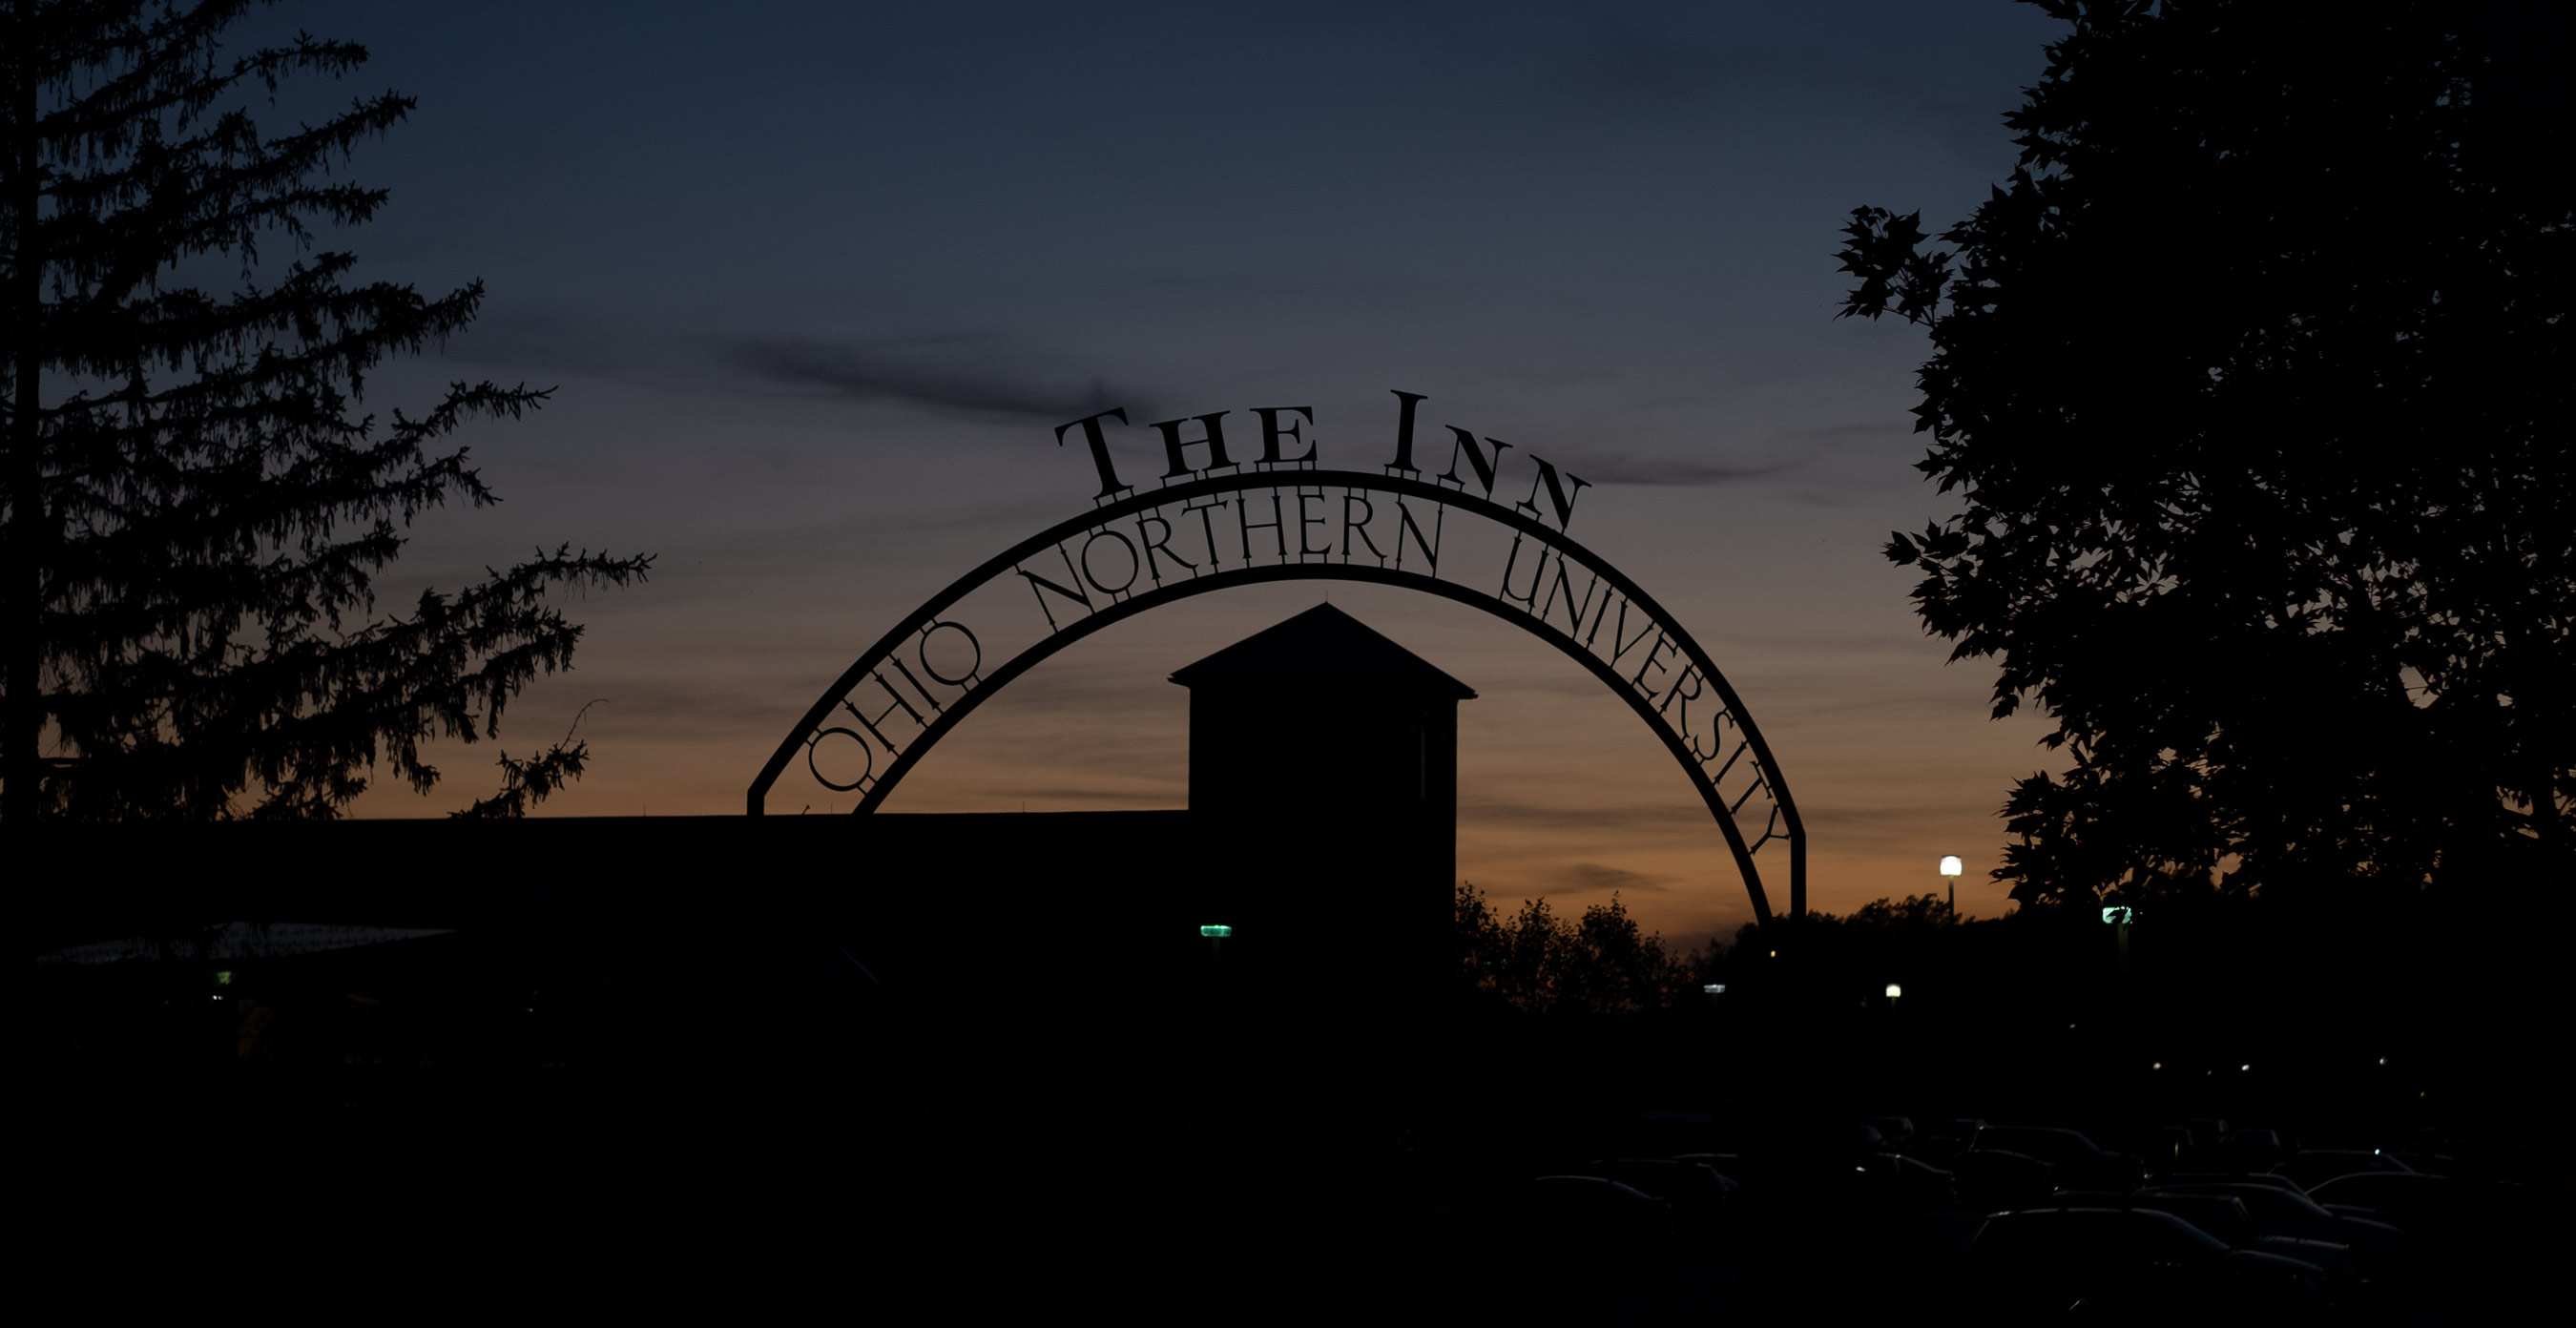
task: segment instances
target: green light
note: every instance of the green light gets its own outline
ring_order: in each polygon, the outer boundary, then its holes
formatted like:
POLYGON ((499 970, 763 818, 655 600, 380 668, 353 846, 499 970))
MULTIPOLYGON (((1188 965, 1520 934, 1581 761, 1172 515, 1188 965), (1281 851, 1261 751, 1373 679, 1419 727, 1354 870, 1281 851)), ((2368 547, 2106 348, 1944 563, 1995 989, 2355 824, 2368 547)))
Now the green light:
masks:
POLYGON ((1231 937, 1233 929, 1230 925, 1222 924, 1209 924, 1199 927, 1199 933, 1202 937, 1212 939, 1222 939, 1231 937))
POLYGON ((233 979, 233 973, 229 970, 219 970, 214 973, 214 978, 217 985, 230 985, 233 979))
POLYGON ((2106 906, 2101 909, 2101 921, 2106 924, 2125 924, 2134 921, 2135 909, 2125 906, 2106 906))

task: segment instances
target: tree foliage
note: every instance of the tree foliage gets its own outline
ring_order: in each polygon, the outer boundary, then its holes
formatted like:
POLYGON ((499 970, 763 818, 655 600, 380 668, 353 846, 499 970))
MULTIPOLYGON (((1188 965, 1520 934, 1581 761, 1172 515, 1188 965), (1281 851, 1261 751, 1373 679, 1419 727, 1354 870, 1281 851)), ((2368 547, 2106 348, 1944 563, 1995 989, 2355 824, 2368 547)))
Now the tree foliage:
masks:
MULTIPOLYGON (((362 411, 369 373, 388 357, 423 352, 468 326, 484 294, 479 281, 431 298, 404 284, 358 281, 354 257, 319 241, 374 217, 388 195, 340 176, 356 146, 402 122, 414 102, 390 92, 360 97, 336 116, 276 133, 252 114, 290 78, 349 74, 367 59, 363 47, 302 36, 280 46, 228 55, 222 38, 251 0, 16 1, 6 15, 7 141, 0 192, 8 308, 5 406, 5 680, 0 699, 6 818, 334 816, 362 791, 379 761, 423 793, 440 778, 422 753, 429 740, 494 736, 508 700, 538 674, 566 667, 581 630, 545 601, 552 587, 627 584, 651 561, 557 548, 453 593, 425 592, 408 615, 376 616, 370 578, 396 556, 410 521, 442 503, 496 501, 449 435, 477 418, 518 418, 548 392, 461 381, 421 413, 362 411)), ((485 813, 511 811, 579 772, 576 743, 534 758, 485 813)))
MULTIPOLYGON (((1844 916, 1813 909, 1799 919, 1796 933, 1801 951, 1809 963, 1826 969, 1859 958, 1864 972, 1883 982, 1889 970, 1884 961, 1899 956, 1928 953, 1947 938, 1956 938, 1963 921, 1943 895, 1930 893, 1899 898, 1881 897, 1844 916)), ((1759 923, 1747 922, 1740 927, 1724 954, 1730 956, 1765 956, 1776 938, 1765 937, 1759 923)))
POLYGON ((1644 934, 1615 891, 1609 903, 1592 905, 1573 921, 1558 916, 1543 897, 1526 901, 1508 923, 1498 915, 1480 890, 1463 881, 1457 889, 1455 914, 1465 977, 1475 989, 1528 1012, 1566 1014, 1624 1013, 1667 1009, 1690 980, 1686 964, 1667 954, 1659 935, 1644 934))
POLYGON ((2007 183, 1936 243, 1914 215, 1857 209, 1840 258, 1857 280, 1842 314, 1898 317, 1930 329, 1917 428, 1932 435, 1921 469, 1963 504, 1957 517, 1890 540, 1887 556, 1925 574, 1913 595, 1927 629, 1955 643, 1952 659, 1996 658, 1995 716, 2035 699, 2072 769, 2020 780, 2004 808, 2016 843, 1998 873, 2022 900, 2088 900, 2187 879, 2296 893, 2337 883, 2536 878, 2566 863, 2576 752, 2567 679, 2576 676, 2576 475, 2571 475, 2570 245, 2576 242, 2564 14, 2539 7, 2039 0, 2070 27, 2009 124, 2021 153, 2007 183))

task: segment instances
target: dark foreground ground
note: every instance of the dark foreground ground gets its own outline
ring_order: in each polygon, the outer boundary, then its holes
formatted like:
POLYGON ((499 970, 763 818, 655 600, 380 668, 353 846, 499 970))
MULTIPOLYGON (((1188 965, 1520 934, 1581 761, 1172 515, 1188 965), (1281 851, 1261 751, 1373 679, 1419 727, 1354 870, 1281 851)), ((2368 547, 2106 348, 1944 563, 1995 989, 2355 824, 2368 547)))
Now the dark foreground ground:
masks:
MULTIPOLYGON (((388 1303, 449 1294, 540 1296, 596 1307, 886 1305, 958 1315, 1105 1313, 1154 1318, 1352 1314, 1482 1322, 1721 1323, 1756 1315, 1832 1323, 2000 1321, 2006 1303, 1965 1252, 1991 1204, 1900 1201, 1849 1182, 1859 1120, 1884 1115, 2070 1126, 2151 1158, 2163 1124, 2209 1116, 2290 1129, 2311 1149, 2434 1139, 2478 1203, 2406 1276, 2313 1310, 2319 1322, 2446 1324, 2554 1319, 2570 1230, 2565 1097, 2551 1087, 2564 1042, 2539 1008, 2386 1035, 2260 1017, 2189 1037, 2143 1012, 2091 1007, 2076 1019, 1941 1021, 1881 1007, 1802 1004, 1794 992, 1663 1016, 1534 1021, 1463 1001, 1245 992, 1214 978, 1177 995, 1086 984, 1076 955, 1053 971, 960 993, 810 936, 672 925, 660 945, 491 929, 290 959, 38 967, 29 975, 38 1072, 24 1081, 20 1166, 38 1223, 30 1279, 125 1303, 357 1295, 388 1303), (1591 1222, 1526 1203, 1531 1177, 1597 1171, 1602 1158, 1723 1153, 1741 1186, 1724 1215, 1591 1222)), ((2078 1321, 2123 1321, 2117 1295, 2077 1309, 2078 1321)), ((2202 1303, 2186 1317, 2225 1323, 2247 1307, 2202 1303)))
MULTIPOLYGON (((1912 934, 1789 930, 1708 974, 1729 989, 1652 1015, 1531 1018, 1442 986, 1415 908, 1339 918, 1269 904, 1219 950, 1196 931, 1239 847, 1158 812, 1087 817, 515 822, 459 835, 423 826, 107 828, 9 841, 13 879, 40 883, 22 969, 28 1070, 13 1106, 30 1283, 51 1302, 322 1312, 448 1295, 651 1313, 682 1305, 953 1317, 1370 1315, 1477 1322, 2001 1322, 2014 1297, 1964 1253, 1990 1202, 1898 1202, 1854 1184, 1858 1121, 1884 1116, 2066 1126, 2152 1159, 2167 1127, 2195 1120, 2292 1129, 2307 1148, 2436 1145, 2469 1196, 2404 1276, 2298 1317, 2396 1325, 2553 1320, 2571 1224, 2564 962, 2545 910, 2480 899, 2176 902, 2124 936, 2084 915, 2034 915, 1912 934), (1531 1201, 1532 1178, 1598 1171, 1604 1158, 1720 1154, 1740 1189, 1723 1214, 1564 1211, 1531 1201), (241 918, 437 929, 441 935, 300 951, 279 929, 222 942, 241 918), (141 934, 153 958, 62 963, 62 947, 141 934), (1011 905, 938 887, 970 848, 977 879, 1016 882, 1011 905), (1167 858, 1160 881, 1126 850, 1143 826, 1167 858)), ((2085 1321, 2222 1322, 2247 1305, 2167 1302, 2117 1275, 2075 1311, 2085 1321)))

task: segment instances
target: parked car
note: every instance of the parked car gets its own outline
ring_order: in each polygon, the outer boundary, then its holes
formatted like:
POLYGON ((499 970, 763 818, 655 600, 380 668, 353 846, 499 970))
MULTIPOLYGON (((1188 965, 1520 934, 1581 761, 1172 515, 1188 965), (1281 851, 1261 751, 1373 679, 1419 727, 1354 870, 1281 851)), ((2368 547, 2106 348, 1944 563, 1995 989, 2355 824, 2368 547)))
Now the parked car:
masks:
POLYGON ((2466 1189, 2451 1178, 2428 1176, 2410 1171, 2380 1171, 2343 1174, 2321 1182, 2310 1192, 2310 1198, 2330 1211, 2383 1220, 2412 1235, 2428 1234, 2417 1228, 2433 1225, 2451 1225, 2460 1214, 2466 1189))
POLYGON ((2257 1230, 2268 1234, 2331 1241, 2352 1247, 2365 1278, 2380 1278, 2397 1269, 2404 1255, 2404 1239, 2397 1228, 2384 1222, 2331 1212, 2304 1193, 2286 1185, 2239 1181, 2176 1181, 2143 1193, 2186 1192, 2232 1196, 2243 1204, 2257 1230))
POLYGON ((2285 1161, 2298 1151, 2295 1133, 2264 1126, 2238 1126, 2230 1131, 2217 1150, 2218 1167, 2231 1172, 2250 1172, 2265 1171, 2285 1161))
POLYGON ((1742 1170, 1742 1160, 1740 1154, 1729 1152, 1695 1152, 1674 1155, 1673 1160, 1708 1165, 1728 1179, 1731 1193, 1737 1186, 1738 1173, 1742 1170))
POLYGON ((2218 1151, 2230 1124, 2222 1117, 2187 1117, 2164 1127, 2168 1138, 2174 1144, 2174 1161, 2164 1170, 2175 1171, 2208 1169, 2217 1166, 2218 1151))
POLYGON ((2288 1177, 2270 1173, 2254 1173, 2242 1175, 2213 1171, 2187 1171, 2174 1173, 2157 1182, 2162 1185, 2196 1184, 2201 1183, 2252 1184, 2304 1195, 2306 1190, 2288 1177))
POLYGON ((2242 1200, 2233 1195, 2177 1190, 2141 1190, 2126 1194, 2068 1191, 2056 1196, 2057 1203, 2108 1208, 2135 1208, 2167 1213, 2226 1243, 2231 1249, 2250 1249, 2294 1259, 2312 1266, 2326 1276, 2329 1290, 2349 1291, 2364 1280, 2360 1263, 2348 1245, 2339 1242, 2263 1232, 2242 1200))
POLYGON ((2159 1128, 2150 1146, 2152 1150, 2146 1157, 2151 1175, 2168 1174, 2197 1163, 2198 1157, 2191 1130, 2185 1127, 2168 1125, 2159 1128))
POLYGON ((2190 1131, 2196 1144, 2214 1145, 2223 1140, 2229 1130, 2229 1123, 2226 1119, 2217 1117, 2189 1117, 2174 1123, 2180 1127, 2190 1131))
POLYGON ((2457 1133, 2437 1127, 2421 1127, 2411 1131, 2382 1151, 2383 1155, 2395 1157, 2416 1171, 2434 1175, 2451 1175, 2456 1167, 2456 1156, 2465 1149, 2466 1143, 2457 1133))
POLYGON ((1987 1122, 1978 1118, 1950 1118, 1933 1128, 1924 1138, 1924 1150, 1936 1161, 1964 1151, 1971 1145, 1977 1132, 1986 1127, 1987 1122))
POLYGON ((1886 1152, 1903 1153, 1913 1146, 1918 1133, 1912 1118, 1900 1116, 1869 1117, 1864 1124, 1878 1133, 1886 1152))
POLYGON ((2058 1170, 2059 1183, 2067 1187, 2124 1191, 2142 1185, 2146 1174, 2143 1160, 2131 1154, 2108 1152, 2078 1131, 2053 1127, 2023 1126, 1989 1126, 1977 1132, 1970 1151, 2002 1150, 2042 1159, 2058 1170))
POLYGON ((2374 1150, 2305 1150, 2268 1168, 2271 1173, 2289 1178, 2311 1193, 2324 1182, 2341 1176, 2377 1172, 2412 1174, 2414 1169, 2396 1158, 2374 1150))
POLYGON ((1855 1161, 1855 1167, 1879 1192, 1878 1197, 1908 1208, 1922 1209, 1948 1206, 1958 1197, 1954 1173, 1917 1159, 1890 1152, 1862 1153, 1855 1161))
POLYGON ((1713 1167, 1701 1162, 1676 1159, 1632 1157, 1595 1160, 1590 1167, 1592 1173, 1628 1186, 1670 1204, 1675 1221, 1685 1227, 1709 1231, 1723 1226, 1737 1183, 1713 1167))
POLYGON ((2014 1316, 2104 1315, 2149 1323, 2187 1316, 2194 1323, 2242 1315, 2248 1322, 2310 1314, 2324 1306, 2324 1277, 2313 1265, 2255 1250, 2238 1250, 2171 1214, 2147 1209, 2075 1206, 2022 1209, 1989 1217, 1970 1245, 1971 1290, 1982 1310, 2014 1316))
POLYGON ((2059 1185, 2056 1169, 2042 1159, 2000 1149, 1963 1151, 1951 1163, 1958 1198, 1964 1203, 1989 1209, 2007 1209, 2044 1204, 2059 1185))

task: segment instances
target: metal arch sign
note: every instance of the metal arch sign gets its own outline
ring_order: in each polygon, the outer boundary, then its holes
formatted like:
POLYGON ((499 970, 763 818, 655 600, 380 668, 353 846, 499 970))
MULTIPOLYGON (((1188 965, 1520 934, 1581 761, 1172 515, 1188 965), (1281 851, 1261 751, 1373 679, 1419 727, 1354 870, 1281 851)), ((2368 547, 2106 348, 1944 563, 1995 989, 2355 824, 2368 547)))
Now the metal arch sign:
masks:
POLYGON ((1154 424, 1170 468, 1150 490, 1120 481, 1106 441, 1107 421, 1127 422, 1118 409, 1058 427, 1059 444, 1081 438, 1102 484, 1093 509, 1031 536, 961 577, 887 632, 826 690, 774 752, 748 791, 748 813, 762 816, 769 790, 795 764, 825 790, 859 795, 855 813, 872 812, 920 759, 992 692, 1066 646, 1113 623, 1185 597, 1241 585, 1313 578, 1409 588, 1475 607, 1524 629, 1589 669, 1652 728, 1698 790, 1731 849, 1759 921, 1772 919, 1756 856, 1773 843, 1786 843, 1791 917, 1805 914, 1806 837, 1787 785, 1751 717, 1705 650, 1634 581, 1565 533, 1585 482, 1531 455, 1524 499, 1497 500, 1510 445, 1449 425, 1447 470, 1429 479, 1415 460, 1419 394, 1400 392, 1392 459, 1376 473, 1319 468, 1309 407, 1257 408, 1259 455, 1237 462, 1220 412, 1154 424))

